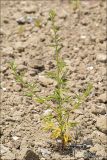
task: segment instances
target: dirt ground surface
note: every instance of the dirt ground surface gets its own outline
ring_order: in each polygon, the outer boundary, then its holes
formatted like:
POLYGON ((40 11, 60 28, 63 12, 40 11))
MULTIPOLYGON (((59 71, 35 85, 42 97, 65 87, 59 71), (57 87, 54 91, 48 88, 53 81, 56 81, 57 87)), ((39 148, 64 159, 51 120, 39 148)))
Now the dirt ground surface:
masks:
POLYGON ((63 1, 53 0, 37 0, 33 1, 15 0, 1 0, 1 28, 0 32, 1 52, 1 84, 0 88, 1 92, 1 101, 2 105, 1 110, 1 130, 0 134, 1 138, 1 159, 5 160, 77 160, 93 159, 100 160, 106 160, 107 125, 106 120, 106 106, 107 102, 106 91, 106 68, 105 66, 107 62, 106 47, 107 40, 106 31, 106 18, 107 0, 83 0, 76 12, 74 11, 71 4, 69 4, 67 0, 63 1), (68 67, 68 82, 67 86, 70 91, 70 95, 72 96, 76 93, 81 93, 90 81, 94 87, 91 94, 87 100, 72 116, 75 121, 79 122, 78 126, 71 132, 75 135, 76 131, 78 135, 77 141, 78 145, 83 143, 89 146, 88 150, 80 147, 79 149, 75 148, 75 157, 72 153, 72 147, 70 153, 61 154, 53 149, 51 146, 51 141, 48 133, 46 133, 42 130, 41 115, 45 112, 46 107, 34 102, 29 98, 23 95, 23 88, 15 82, 13 75, 8 63, 14 60, 18 66, 18 71, 25 71, 25 78, 30 82, 38 83, 41 95, 49 95, 55 85, 54 81, 45 77, 44 72, 54 69, 54 51, 48 46, 51 42, 51 39, 49 35, 50 31, 51 23, 49 19, 49 9, 55 9, 57 16, 56 20, 58 25, 60 28, 59 34, 63 39, 63 45, 62 54, 68 67), (41 21, 41 28, 35 27, 35 21, 39 18, 41 21))

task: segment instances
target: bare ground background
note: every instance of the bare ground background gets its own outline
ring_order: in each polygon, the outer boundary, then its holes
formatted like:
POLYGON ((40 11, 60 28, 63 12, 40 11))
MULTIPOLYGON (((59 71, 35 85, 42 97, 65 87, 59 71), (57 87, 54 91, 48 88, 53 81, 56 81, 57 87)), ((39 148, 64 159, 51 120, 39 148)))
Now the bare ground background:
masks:
MULTIPOLYGON (((63 40, 64 47, 62 51, 62 54, 68 66, 68 87, 72 96, 74 92, 78 93, 84 90, 88 83, 88 82, 92 82, 94 87, 93 91, 87 100, 76 113, 72 115, 72 118, 79 122, 78 128, 74 128, 73 134, 77 129, 78 135, 77 143, 83 143, 84 141, 91 146, 89 150, 91 153, 95 153, 96 158, 104 159, 106 156, 106 136, 107 132, 106 119, 106 106, 107 102, 106 93, 106 69, 105 64, 107 63, 106 48, 106 43, 107 39, 106 34, 106 6, 107 1, 94 0, 90 1, 87 0, 81 1, 80 10, 74 12, 71 5, 69 4, 67 0, 63 1, 50 0, 20 1, 1 1, 1 29, 0 33, 1 39, 1 59, 1 101, 2 105, 1 110, 1 156, 2 160, 20 160, 24 159, 26 152, 30 149, 39 156, 40 160, 46 160, 50 159, 55 160, 84 160, 84 152, 87 150, 76 150, 75 158, 71 155, 68 154, 64 155, 60 155, 60 153, 53 151, 50 146, 49 135, 41 130, 41 115, 45 110, 45 106, 43 110, 40 104, 36 104, 29 98, 23 95, 22 88, 15 82, 11 71, 9 68, 8 62, 15 60, 19 71, 25 71, 25 78, 31 82, 38 82, 40 86, 40 94, 45 95, 49 94, 54 86, 54 82, 51 80, 43 76, 43 73, 54 68, 54 53, 48 46, 50 43, 50 38, 49 34, 50 30, 50 23, 48 14, 50 9, 55 9, 57 13, 57 24, 61 27, 59 32, 63 40), (37 28, 34 24, 37 18, 41 19, 42 24, 42 28, 37 28), (28 20, 24 20, 26 16, 28 20), (24 23, 22 25, 18 23, 24 23)), ((37 159, 33 158, 31 159, 35 160, 37 159)))

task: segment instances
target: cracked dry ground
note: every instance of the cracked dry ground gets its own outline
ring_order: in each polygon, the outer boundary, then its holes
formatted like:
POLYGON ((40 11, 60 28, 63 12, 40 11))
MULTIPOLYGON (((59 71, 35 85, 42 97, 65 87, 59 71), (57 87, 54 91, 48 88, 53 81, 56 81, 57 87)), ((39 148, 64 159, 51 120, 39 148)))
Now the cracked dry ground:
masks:
MULTIPOLYGON (((6 0, 1 2, 1 29, 0 33, 1 39, 1 85, 0 89, 2 93, 1 98, 2 105, 1 110, 1 130, 0 134, 1 138, 1 160, 16 160, 31 159, 31 157, 26 158, 26 154, 29 149, 40 157, 39 158, 34 155, 32 159, 33 160, 41 159, 40 160, 84 160, 84 152, 87 150, 76 150, 75 157, 68 154, 63 155, 53 150, 50 146, 49 134, 42 131, 41 124, 41 116, 45 111, 45 106, 43 107, 39 104, 35 103, 29 98, 23 95, 23 89, 15 82, 11 71, 9 68, 8 62, 15 60, 19 71, 25 71, 25 78, 31 82, 38 82, 40 89, 40 94, 44 95, 48 95, 54 87, 54 81, 45 77, 43 74, 47 71, 54 69, 54 52, 48 46, 51 40, 49 35, 51 22, 49 21, 48 14, 50 9, 55 9, 57 13, 57 23, 60 27, 59 33, 63 39, 64 48, 62 50, 62 54, 68 67, 68 82, 67 86, 70 91, 70 95, 74 97, 74 93, 81 93, 90 81, 94 87, 92 93, 84 104, 72 115, 72 119, 75 119, 79 124, 71 133, 78 131, 78 137, 77 142, 80 144, 86 141, 90 146, 89 151, 97 156, 97 159, 104 159, 106 156, 106 136, 107 132, 106 119, 106 106, 107 102, 106 93, 106 69, 105 64, 107 63, 106 50, 106 0, 81 1, 80 10, 78 9, 75 13, 72 8, 72 7, 67 0, 63 1, 50 0, 30 1, 10 1, 6 0), (41 28, 36 27, 34 24, 37 18, 41 19, 42 24, 41 28), (24 21, 25 16, 28 18, 29 22, 24 21), (19 24, 19 20, 23 20, 23 25, 19 24)), ((90 157, 89 159, 94 159, 90 157)))

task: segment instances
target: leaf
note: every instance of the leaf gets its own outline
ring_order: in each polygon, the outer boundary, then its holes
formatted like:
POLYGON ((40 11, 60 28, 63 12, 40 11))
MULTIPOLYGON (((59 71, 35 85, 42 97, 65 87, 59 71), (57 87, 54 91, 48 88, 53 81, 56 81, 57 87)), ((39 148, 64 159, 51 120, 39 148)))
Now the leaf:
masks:
POLYGON ((17 67, 15 62, 13 61, 9 63, 10 68, 14 71, 16 71, 16 69, 17 67))
POLYGON ((81 104, 82 103, 83 103, 90 93, 93 87, 92 84, 89 84, 87 88, 83 94, 81 95, 76 95, 77 100, 78 101, 74 103, 74 109, 78 109, 81 104))
POLYGON ((79 123, 75 122, 68 122, 68 126, 72 128, 73 127, 74 127, 79 123))
POLYGON ((66 65, 66 64, 63 59, 60 59, 58 65, 58 66, 60 69, 61 71, 66 65))
POLYGON ((49 78, 56 79, 57 77, 56 78, 56 74, 53 70, 53 73, 51 70, 50 72, 46 72, 46 74, 49 78))
POLYGON ((65 132, 64 137, 64 142, 65 144, 69 142, 68 141, 70 140, 70 138, 69 134, 66 134, 65 132))
POLYGON ((51 138, 53 138, 55 139, 61 136, 61 132, 60 128, 56 128, 52 131, 51 138))
POLYGON ((58 46, 57 51, 60 52, 60 51, 63 47, 62 43, 61 45, 58 46))
POLYGON ((45 131, 49 131, 53 130, 54 126, 54 123, 52 122, 48 123, 47 122, 43 128, 45 131))
POLYGON ((34 95, 31 93, 25 93, 25 96, 32 97, 34 95))
POLYGON ((36 102, 43 104, 45 101, 45 99, 43 98, 37 97, 39 98, 35 98, 36 102))
POLYGON ((49 16, 51 19, 52 21, 56 16, 56 12, 54 10, 50 10, 49 15, 49 16))
POLYGON ((93 87, 93 85, 91 84, 89 84, 85 92, 83 93, 84 97, 87 97, 90 93, 93 87))

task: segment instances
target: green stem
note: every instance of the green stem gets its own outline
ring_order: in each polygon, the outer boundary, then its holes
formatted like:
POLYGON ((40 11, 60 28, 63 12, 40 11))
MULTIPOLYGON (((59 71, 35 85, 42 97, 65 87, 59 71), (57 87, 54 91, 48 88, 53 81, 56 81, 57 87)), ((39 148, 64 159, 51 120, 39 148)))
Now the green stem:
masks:
POLYGON ((59 52, 58 47, 59 45, 57 39, 57 32, 56 27, 53 19, 52 22, 52 23, 54 35, 55 50, 56 59, 56 63, 57 69, 56 67, 57 71, 57 82, 58 94, 59 98, 58 105, 58 113, 59 121, 58 121, 60 129, 61 129, 61 134, 62 146, 62 150, 64 147, 64 140, 63 125, 63 120, 62 105, 61 90, 61 85, 60 80, 61 82, 60 77, 60 73, 59 62, 60 64, 59 57, 59 52))

